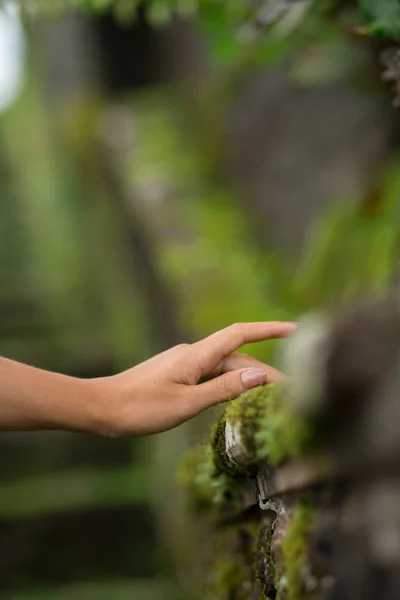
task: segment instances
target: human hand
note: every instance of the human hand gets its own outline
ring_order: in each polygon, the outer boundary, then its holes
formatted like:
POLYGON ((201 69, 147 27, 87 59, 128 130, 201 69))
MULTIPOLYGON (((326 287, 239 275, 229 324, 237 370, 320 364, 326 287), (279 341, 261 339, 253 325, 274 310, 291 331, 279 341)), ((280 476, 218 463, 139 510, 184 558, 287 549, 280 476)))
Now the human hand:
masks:
POLYGON ((114 437, 150 434, 168 430, 186 421, 209 407, 235 398, 247 390, 263 384, 278 381, 285 378, 280 372, 248 355, 237 353, 236 350, 245 344, 289 336, 298 328, 296 323, 263 322, 235 324, 193 344, 183 344, 172 348, 122 373, 106 378, 91 381, 95 393, 96 403, 100 402, 100 417, 97 421, 97 433, 114 437))

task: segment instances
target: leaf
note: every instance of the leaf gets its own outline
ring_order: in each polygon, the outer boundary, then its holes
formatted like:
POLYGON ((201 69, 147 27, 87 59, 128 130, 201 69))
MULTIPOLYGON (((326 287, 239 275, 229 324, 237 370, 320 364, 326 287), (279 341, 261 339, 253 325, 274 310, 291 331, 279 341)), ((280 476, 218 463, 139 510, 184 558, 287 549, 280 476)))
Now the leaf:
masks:
POLYGON ((380 33, 386 36, 396 38, 400 38, 400 0, 360 0, 360 8, 363 16, 370 31, 376 34, 380 33))

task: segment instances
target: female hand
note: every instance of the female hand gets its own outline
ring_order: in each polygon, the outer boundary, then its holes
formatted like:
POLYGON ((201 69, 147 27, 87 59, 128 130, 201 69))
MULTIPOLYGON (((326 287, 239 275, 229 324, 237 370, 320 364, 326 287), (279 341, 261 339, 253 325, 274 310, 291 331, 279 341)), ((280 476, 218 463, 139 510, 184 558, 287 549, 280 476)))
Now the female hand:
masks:
POLYGON ((206 408, 235 398, 248 389, 267 383, 278 381, 284 377, 280 372, 248 355, 234 352, 244 344, 289 336, 297 329, 297 323, 269 322, 235 324, 193 344, 182 344, 160 354, 118 375, 91 381, 92 397, 96 407, 94 413, 99 415, 96 420, 96 433, 112 436, 144 435, 168 430, 195 416, 206 408))

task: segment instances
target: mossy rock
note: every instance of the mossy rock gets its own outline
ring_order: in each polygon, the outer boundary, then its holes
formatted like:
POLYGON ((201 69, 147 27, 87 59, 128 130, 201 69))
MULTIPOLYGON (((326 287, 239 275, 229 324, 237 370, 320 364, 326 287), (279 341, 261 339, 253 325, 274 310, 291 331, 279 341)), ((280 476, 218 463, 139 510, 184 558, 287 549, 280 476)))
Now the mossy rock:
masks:
POLYGON ((246 482, 256 477, 260 465, 265 464, 272 468, 278 467, 284 463, 304 457, 312 446, 313 435, 311 425, 291 413, 287 403, 288 387, 283 383, 266 385, 248 392, 228 404, 223 415, 212 431, 209 441, 195 448, 187 455, 180 471, 180 481, 185 488, 188 501, 192 510, 211 511, 210 515, 218 517, 218 514, 236 513, 241 510, 246 482))
POLYGON ((287 461, 297 459, 307 454, 313 438, 311 426, 303 419, 294 414, 289 410, 287 400, 289 391, 285 383, 266 385, 255 389, 244 394, 229 404, 219 422, 212 431, 211 442, 215 467, 218 473, 226 473, 234 477, 243 476, 253 476, 257 471, 258 466, 263 460, 272 466, 278 466, 287 461))
MULTIPOLYGON (((228 404, 222 417, 214 427, 208 442, 194 449, 187 457, 181 475, 193 513, 206 519, 208 524, 212 523, 214 534, 209 550, 214 558, 207 574, 204 598, 212 600, 241 600, 278 598, 282 600, 300 600, 299 590, 303 590, 303 565, 308 565, 307 536, 312 523, 312 509, 302 503, 299 508, 289 515, 282 500, 274 500, 269 512, 252 513, 254 522, 243 521, 246 483, 252 484, 256 493, 256 486, 251 482, 266 464, 270 473, 286 463, 305 458, 312 448, 313 433, 311 425, 291 412, 292 403, 288 402, 289 387, 284 383, 263 386, 248 392, 228 404)), ((253 501, 257 504, 257 496, 255 492, 253 501)))

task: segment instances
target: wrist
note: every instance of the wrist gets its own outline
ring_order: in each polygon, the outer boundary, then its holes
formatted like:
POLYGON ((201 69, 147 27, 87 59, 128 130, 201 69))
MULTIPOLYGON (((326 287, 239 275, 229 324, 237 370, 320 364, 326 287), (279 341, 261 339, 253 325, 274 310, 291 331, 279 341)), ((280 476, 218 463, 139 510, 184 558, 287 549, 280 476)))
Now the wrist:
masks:
POLYGON ((35 429, 52 429, 79 432, 100 435, 103 417, 100 387, 94 384, 95 380, 77 378, 56 373, 50 373, 45 377, 50 388, 47 393, 48 398, 43 409, 38 411, 35 429))
POLYGON ((89 433, 106 437, 114 438, 119 436, 117 428, 115 415, 117 407, 120 403, 118 388, 115 384, 115 380, 116 376, 109 376, 111 377, 98 378, 87 380, 81 380, 85 388, 84 392, 85 400, 85 417, 86 421, 85 430, 89 433))
POLYGON ((50 374, 54 378, 54 387, 53 400, 51 404, 51 410, 47 424, 44 416, 43 422, 38 424, 46 428, 80 432, 94 434, 98 433, 99 424, 101 419, 100 404, 97 392, 89 379, 84 379, 67 376, 59 374, 50 374))

